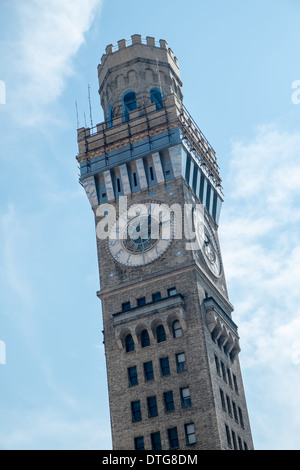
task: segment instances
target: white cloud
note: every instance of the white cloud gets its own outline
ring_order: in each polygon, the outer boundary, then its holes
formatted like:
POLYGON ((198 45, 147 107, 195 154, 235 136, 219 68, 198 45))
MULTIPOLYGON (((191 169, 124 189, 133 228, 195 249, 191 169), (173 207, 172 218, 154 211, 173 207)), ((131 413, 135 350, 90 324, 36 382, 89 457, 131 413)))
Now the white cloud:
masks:
MULTIPOLYGON (((256 404, 260 403, 263 408, 253 413, 256 420, 257 431, 268 422, 267 408, 273 407, 273 413, 282 413, 282 426, 288 425, 283 418, 284 414, 299 414, 300 400, 298 393, 300 386, 300 291, 299 287, 300 271, 300 229, 299 225, 300 177, 300 133, 282 132, 274 127, 264 127, 259 130, 253 142, 234 142, 232 149, 230 180, 228 184, 226 200, 220 227, 223 258, 230 296, 235 308, 233 317, 239 326, 244 370, 251 378, 251 387, 250 394, 256 394, 256 404), (265 424, 258 418, 258 414, 263 415, 265 424)), ((288 442, 288 433, 282 433, 286 438, 279 442, 273 427, 261 439, 267 447, 290 448, 295 442, 288 442)), ((299 435, 299 421, 293 420, 291 434, 299 435)))
POLYGON ((32 0, 18 4, 18 13, 20 20, 19 38, 15 48, 18 57, 11 58, 18 70, 19 82, 14 91, 13 100, 18 106, 18 115, 25 123, 34 124, 40 119, 42 107, 50 104, 62 93, 66 80, 73 73, 72 64, 72 59, 84 41, 84 35, 89 28, 95 16, 97 9, 102 5, 102 0, 42 0, 32 0))

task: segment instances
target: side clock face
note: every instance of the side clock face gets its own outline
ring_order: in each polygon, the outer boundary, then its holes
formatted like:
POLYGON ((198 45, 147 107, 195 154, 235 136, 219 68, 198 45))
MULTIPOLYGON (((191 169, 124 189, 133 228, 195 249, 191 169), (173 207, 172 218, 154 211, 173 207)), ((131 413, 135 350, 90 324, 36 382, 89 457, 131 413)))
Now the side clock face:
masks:
POLYGON ((195 224, 196 236, 199 246, 200 250, 205 261, 208 267, 213 274, 218 278, 221 274, 221 261, 216 241, 212 230, 208 223, 203 217, 195 216, 195 224))
POLYGON ((145 204, 134 206, 126 212, 122 214, 110 233, 108 244, 109 251, 114 260, 123 265, 130 267, 139 267, 151 263, 165 252, 171 243, 173 236, 173 223, 167 208, 162 204, 154 203, 145 204))

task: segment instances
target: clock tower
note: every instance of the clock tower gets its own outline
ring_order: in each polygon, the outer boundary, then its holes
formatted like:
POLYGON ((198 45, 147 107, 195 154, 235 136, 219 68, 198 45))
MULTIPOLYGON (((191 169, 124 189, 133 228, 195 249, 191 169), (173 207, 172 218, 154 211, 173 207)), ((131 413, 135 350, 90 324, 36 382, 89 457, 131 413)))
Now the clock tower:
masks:
POLYGON ((99 92, 105 120, 94 128, 78 128, 80 181, 86 192, 95 216, 100 280, 99 296, 102 306, 113 450, 191 450, 252 449, 253 445, 239 361, 240 342, 237 326, 232 317, 233 308, 228 297, 218 235, 219 218, 223 197, 215 152, 183 104, 182 84, 177 59, 165 41, 133 35, 130 41, 120 40, 117 47, 107 46, 98 68, 99 92))

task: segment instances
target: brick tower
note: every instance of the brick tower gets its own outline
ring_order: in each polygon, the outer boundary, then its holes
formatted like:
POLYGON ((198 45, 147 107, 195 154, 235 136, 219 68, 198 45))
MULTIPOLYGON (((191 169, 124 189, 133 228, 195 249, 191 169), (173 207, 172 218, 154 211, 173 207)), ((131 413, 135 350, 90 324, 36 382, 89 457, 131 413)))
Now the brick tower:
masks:
POLYGON ((223 196, 215 152, 183 105, 182 84, 177 60, 165 41, 133 35, 130 41, 118 40, 118 48, 108 45, 98 68, 99 90, 105 121, 94 128, 78 128, 80 181, 86 192, 95 215, 101 289, 98 293, 102 307, 113 447, 119 450, 143 449, 147 450, 190 449, 252 449, 253 445, 238 355, 240 350, 237 327, 232 318, 233 308, 228 297, 218 237, 218 223, 223 196))

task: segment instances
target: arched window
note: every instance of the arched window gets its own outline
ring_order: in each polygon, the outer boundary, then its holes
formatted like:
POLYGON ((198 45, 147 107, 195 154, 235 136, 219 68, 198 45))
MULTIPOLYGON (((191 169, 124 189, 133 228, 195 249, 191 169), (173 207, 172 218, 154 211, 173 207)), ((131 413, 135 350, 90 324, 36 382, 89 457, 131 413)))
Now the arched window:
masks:
POLYGON ((163 325, 159 325, 156 329, 156 335, 157 341, 158 343, 166 341, 166 335, 165 330, 163 325))
POLYGON ((180 320, 175 320, 172 325, 173 336, 174 338, 178 338, 182 336, 183 332, 182 331, 181 325, 179 321, 180 320))
POLYGON ((112 128, 113 126, 113 110, 112 105, 109 105, 107 109, 107 114, 106 118, 107 128, 112 128))
POLYGON ((150 91, 150 96, 151 102, 155 104, 156 106, 156 110, 159 110, 163 108, 163 101, 162 101, 164 96, 160 89, 156 88, 152 88, 150 91))
POLYGON ((129 119, 129 112, 133 110, 137 109, 136 95, 134 91, 127 91, 123 96, 123 111, 124 121, 128 121, 129 119))
POLYGON ((141 333, 141 347, 145 347, 150 345, 150 339, 148 331, 145 328, 141 333))
POLYGON ((125 339, 125 348, 126 352, 134 351, 135 348, 133 339, 131 334, 128 334, 125 339))

